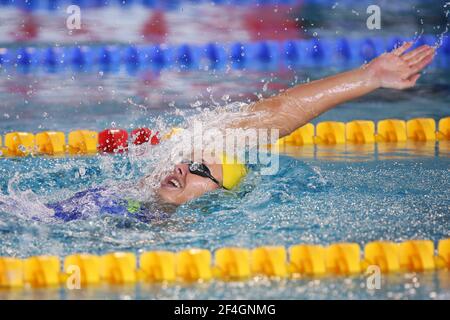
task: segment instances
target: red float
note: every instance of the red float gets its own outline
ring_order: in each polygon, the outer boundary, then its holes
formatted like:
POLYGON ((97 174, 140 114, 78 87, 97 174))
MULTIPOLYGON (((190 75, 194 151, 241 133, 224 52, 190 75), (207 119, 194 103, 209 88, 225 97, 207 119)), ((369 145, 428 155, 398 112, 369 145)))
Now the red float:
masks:
POLYGON ((102 152, 113 153, 120 153, 124 152, 128 150, 128 134, 126 130, 120 129, 107 129, 100 132, 98 136, 98 150, 102 152))
POLYGON ((156 145, 160 143, 160 141, 158 137, 158 133, 160 132, 156 132, 155 135, 153 135, 150 142, 151 142, 151 145, 156 145))
POLYGON ((153 145, 159 144, 159 139, 157 136, 158 132, 152 136, 152 131, 148 128, 138 128, 134 130, 131 133, 133 144, 138 145, 140 145, 144 143, 149 142, 153 145))

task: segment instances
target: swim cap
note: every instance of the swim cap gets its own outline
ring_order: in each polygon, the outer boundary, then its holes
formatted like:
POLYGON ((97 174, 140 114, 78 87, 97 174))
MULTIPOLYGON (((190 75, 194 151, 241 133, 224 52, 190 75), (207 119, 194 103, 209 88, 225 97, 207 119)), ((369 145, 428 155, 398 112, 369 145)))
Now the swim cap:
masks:
MULTIPOLYGON (((223 182, 222 185, 225 188, 229 190, 235 187, 240 181, 248 172, 246 166, 242 163, 235 157, 228 157, 225 153, 221 153, 219 157, 221 161, 222 165, 223 182)), ((172 138, 173 136, 178 134, 184 130, 183 128, 172 128, 170 132, 163 136, 163 140, 172 138)))
POLYGON ((247 169, 245 165, 239 162, 239 160, 235 157, 232 158, 227 156, 226 154, 221 154, 223 181, 222 186, 229 190, 235 187, 247 173, 247 169))

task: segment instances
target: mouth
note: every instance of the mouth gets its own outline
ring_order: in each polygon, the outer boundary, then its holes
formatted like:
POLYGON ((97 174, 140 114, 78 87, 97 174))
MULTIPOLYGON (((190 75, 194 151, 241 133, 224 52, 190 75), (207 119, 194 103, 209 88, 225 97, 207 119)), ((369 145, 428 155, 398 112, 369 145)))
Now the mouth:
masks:
POLYGON ((168 175, 161 183, 161 187, 172 189, 181 189, 184 187, 182 182, 180 178, 175 175, 168 175))

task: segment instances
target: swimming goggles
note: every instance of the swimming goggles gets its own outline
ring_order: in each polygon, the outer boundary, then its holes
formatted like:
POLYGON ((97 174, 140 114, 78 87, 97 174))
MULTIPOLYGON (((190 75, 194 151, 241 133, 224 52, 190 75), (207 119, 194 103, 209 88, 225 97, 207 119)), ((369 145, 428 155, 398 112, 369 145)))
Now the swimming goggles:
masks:
POLYGON ((211 179, 214 183, 216 183, 219 187, 224 188, 218 180, 212 176, 210 170, 205 164, 188 160, 185 160, 181 162, 188 165, 188 169, 190 173, 195 175, 211 179))

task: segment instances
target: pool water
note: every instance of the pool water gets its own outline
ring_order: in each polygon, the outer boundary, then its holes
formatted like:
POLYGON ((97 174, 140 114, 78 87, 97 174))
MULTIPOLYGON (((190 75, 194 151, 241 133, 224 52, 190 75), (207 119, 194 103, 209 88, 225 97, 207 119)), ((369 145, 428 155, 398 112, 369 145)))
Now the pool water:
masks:
MULTIPOLYGON (((90 217, 65 223, 55 219, 37 221, 31 218, 47 214, 38 204, 65 198, 75 192, 95 185, 116 184, 130 179, 131 167, 126 157, 115 157, 114 170, 104 169, 100 158, 50 159, 40 158, 2 159, 0 170, 2 174, 2 193, 10 195, 0 197, 0 255, 23 257, 40 254, 66 255, 79 252, 100 254, 112 251, 129 251, 137 253, 154 249, 175 250, 197 247, 213 250, 227 246, 255 247, 262 245, 281 245, 288 246, 300 243, 326 244, 345 241, 358 243, 362 245, 374 240, 432 239, 436 244, 439 239, 448 237, 450 228, 449 176, 450 160, 449 156, 417 155, 407 149, 392 153, 383 160, 358 160, 336 154, 333 159, 306 159, 281 156, 279 173, 274 176, 261 176, 253 171, 235 193, 215 192, 182 206, 169 219, 155 223, 143 223, 133 218, 96 214, 94 209, 90 217)), ((365 276, 274 281, 262 278, 240 283, 228 283, 214 282, 210 284, 154 286, 142 285, 136 288, 108 287, 89 289, 86 294, 51 290, 0 293, 1 297, 78 298, 209 298, 243 299, 248 298, 421 298, 450 298, 448 271, 425 274, 415 273, 384 276, 380 291, 365 289, 365 276)), ((448 145, 439 148, 449 150, 448 145)))
MULTIPOLYGON (((88 218, 65 223, 53 218, 45 204, 69 198, 79 191, 101 186, 126 189, 136 183, 148 167, 147 161, 157 161, 157 156, 141 159, 125 155, 57 158, 50 157, 0 158, 0 255, 22 257, 43 254, 65 255, 82 252, 100 254, 113 251, 129 251, 137 253, 156 249, 175 250, 196 247, 212 250, 227 246, 240 246, 250 248, 262 245, 327 244, 346 241, 363 245, 374 240, 430 239, 435 242, 450 235, 450 157, 450 146, 445 142, 424 144, 386 145, 355 147, 291 147, 281 152, 279 172, 274 176, 261 176, 256 167, 236 191, 211 193, 178 208, 170 218, 146 224, 133 218, 99 214, 93 206, 88 218)), ((91 76, 88 81, 78 82, 64 93, 50 89, 58 81, 69 81, 56 73, 39 86, 50 88, 44 98, 27 97, 27 104, 19 103, 17 92, 0 92, 4 113, 0 129, 2 133, 18 130, 35 132, 54 129, 67 132, 81 128, 97 130, 113 126, 129 129, 144 125, 153 128, 183 125, 184 118, 201 113, 203 108, 214 108, 214 103, 224 105, 233 101, 255 100, 253 93, 264 86, 261 76, 271 81, 266 91, 260 90, 265 97, 291 84, 291 73, 258 74, 233 71, 216 78, 199 73, 183 75, 180 86, 162 99, 146 103, 145 99, 130 102, 127 98, 132 96, 128 86, 136 82, 130 76, 114 77, 102 84, 104 95, 97 97, 99 80, 91 76), (184 90, 194 79, 198 84, 195 90, 184 90), (79 96, 77 90, 85 93, 94 92, 93 96, 79 96), (244 90, 239 83, 248 83, 244 90)), ((62 289, 0 292, 1 298, 143 298, 222 298, 353 299, 374 298, 448 299, 450 294, 448 272, 441 271, 427 274, 413 273, 383 276, 381 290, 366 290, 365 276, 292 280, 255 279, 241 283, 213 282, 209 284, 123 287, 102 287, 73 292, 62 289)), ((368 119, 431 117, 437 120, 448 115, 450 77, 442 71, 431 69, 416 88, 405 92, 379 91, 363 99, 348 103, 323 115, 314 121, 368 119)), ((302 71, 298 81, 333 73, 330 69, 309 69, 302 71)), ((164 145, 150 148, 150 154, 159 155, 164 145)), ((150 88, 149 95, 158 89, 150 88)))

